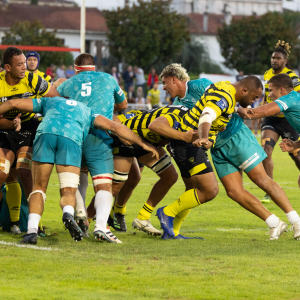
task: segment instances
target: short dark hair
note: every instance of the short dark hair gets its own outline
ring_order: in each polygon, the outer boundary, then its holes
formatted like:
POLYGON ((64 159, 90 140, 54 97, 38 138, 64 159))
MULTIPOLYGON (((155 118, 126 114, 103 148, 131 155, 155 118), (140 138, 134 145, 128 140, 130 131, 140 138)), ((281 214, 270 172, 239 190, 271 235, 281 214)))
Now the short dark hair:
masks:
POLYGON ((91 65, 95 65, 95 60, 93 56, 87 53, 83 53, 81 54, 77 57, 76 58, 74 63, 76 63, 74 64, 78 66, 91 65))
POLYGON ((278 74, 271 78, 268 82, 269 84, 272 83, 276 88, 280 88, 282 87, 287 90, 289 90, 294 89, 294 85, 292 80, 291 79, 288 74, 282 73, 283 74, 278 74))
POLYGON ((250 90, 249 91, 261 89, 263 90, 263 85, 260 79, 257 77, 253 75, 252 75, 245 77, 238 82, 243 86, 248 88, 246 89, 250 90))
POLYGON ((18 49, 20 48, 12 47, 7 47, 3 52, 2 58, 4 66, 6 64, 12 65, 12 60, 13 56, 18 56, 22 54, 23 54, 22 50, 18 49))

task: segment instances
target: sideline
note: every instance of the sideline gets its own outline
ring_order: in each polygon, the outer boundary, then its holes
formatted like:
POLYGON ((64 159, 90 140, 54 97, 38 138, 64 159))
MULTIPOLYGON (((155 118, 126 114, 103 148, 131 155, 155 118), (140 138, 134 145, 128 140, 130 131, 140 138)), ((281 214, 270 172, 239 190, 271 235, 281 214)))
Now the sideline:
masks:
POLYGON ((60 249, 48 247, 40 247, 32 245, 20 244, 16 243, 12 243, 8 242, 0 241, 1 246, 2 245, 13 246, 23 248, 27 248, 39 250, 48 251, 60 251, 60 249))

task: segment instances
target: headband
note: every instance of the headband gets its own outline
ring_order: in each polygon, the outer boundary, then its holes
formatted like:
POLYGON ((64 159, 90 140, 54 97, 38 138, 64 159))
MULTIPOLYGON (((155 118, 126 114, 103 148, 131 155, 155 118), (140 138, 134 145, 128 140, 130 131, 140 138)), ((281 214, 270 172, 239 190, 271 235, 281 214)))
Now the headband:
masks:
POLYGON ((80 71, 95 71, 95 65, 86 65, 80 66, 74 65, 75 71, 79 72, 80 71))

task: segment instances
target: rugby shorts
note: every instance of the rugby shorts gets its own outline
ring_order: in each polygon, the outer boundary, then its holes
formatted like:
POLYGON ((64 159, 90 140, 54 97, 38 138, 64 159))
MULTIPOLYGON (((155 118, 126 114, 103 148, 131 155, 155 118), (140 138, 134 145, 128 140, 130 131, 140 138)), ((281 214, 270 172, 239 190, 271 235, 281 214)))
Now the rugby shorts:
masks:
POLYGON ((207 154, 205 148, 201 147, 194 147, 191 143, 187 143, 183 141, 175 140, 170 140, 170 147, 171 153, 180 171, 183 178, 189 178, 196 175, 202 175, 208 173, 213 172, 212 165, 208 159, 207 154))
POLYGON ((53 164, 79 167, 80 169, 81 164, 82 150, 80 146, 76 143, 70 139, 62 136, 46 133, 40 135, 34 140, 33 147, 33 156, 32 160, 37 162, 53 164))
POLYGON ((261 127, 261 131, 268 130, 269 130, 273 131, 277 133, 283 138, 291 139, 293 141, 297 141, 299 137, 299 133, 293 128, 285 118, 274 117, 270 116, 272 117, 265 117, 263 120, 261 127))
POLYGON ((258 142, 256 138, 251 131, 246 125, 242 124, 242 127, 233 135, 229 138, 227 142, 223 144, 220 148, 211 148, 211 154, 215 168, 220 179, 225 176, 241 170, 247 173, 250 171, 265 159, 268 156, 258 142))

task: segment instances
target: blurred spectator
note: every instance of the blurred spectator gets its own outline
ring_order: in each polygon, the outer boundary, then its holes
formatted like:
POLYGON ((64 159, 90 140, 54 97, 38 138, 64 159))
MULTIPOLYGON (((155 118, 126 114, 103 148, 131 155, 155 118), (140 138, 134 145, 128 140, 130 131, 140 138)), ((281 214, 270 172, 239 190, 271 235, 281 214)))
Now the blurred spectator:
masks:
POLYGON ((49 75, 52 79, 53 80, 54 80, 55 74, 55 68, 56 68, 54 64, 51 64, 51 66, 47 68, 46 73, 46 75, 49 75))
POLYGON ((61 65, 60 68, 58 68, 56 72, 57 78, 67 78, 66 76, 65 69, 65 65, 61 65))
POLYGON ((74 76, 75 75, 75 71, 74 70, 73 65, 69 65, 69 66, 65 73, 66 73, 66 78, 68 79, 74 76))
POLYGON ((137 87, 141 87, 143 88, 143 92, 145 96, 146 87, 145 86, 146 82, 144 73, 143 69, 140 68, 136 66, 135 65, 134 70, 136 81, 136 85, 137 87))
POLYGON ((135 103, 136 94, 134 90, 134 86, 132 85, 130 86, 129 87, 127 95, 127 102, 130 103, 135 103))
POLYGON ((239 81, 245 77, 244 74, 244 72, 243 71, 239 71, 239 73, 236 77, 236 81, 239 81))
POLYGON ((132 86, 133 84, 134 75, 133 71, 132 66, 128 65, 130 66, 128 66, 126 72, 125 70, 123 74, 123 78, 125 85, 125 91, 128 92, 129 86, 132 86))
POLYGON ((157 76, 156 71, 154 67, 153 69, 152 67, 151 72, 148 76, 148 88, 151 89, 153 88, 154 83, 158 83, 159 82, 158 75, 157 76))
POLYGON ((144 92, 143 88, 140 85, 137 89, 137 93, 136 91, 137 96, 135 100, 136 103, 139 104, 145 104, 144 92))
POLYGON ((158 89, 158 83, 154 83, 153 86, 153 88, 148 91, 147 98, 147 103, 150 103, 152 107, 152 108, 156 108, 161 106, 160 99, 160 91, 158 89))
POLYGON ((111 71, 111 75, 115 78, 118 84, 120 84, 122 79, 121 76, 122 75, 118 72, 116 67, 112 67, 111 71))

